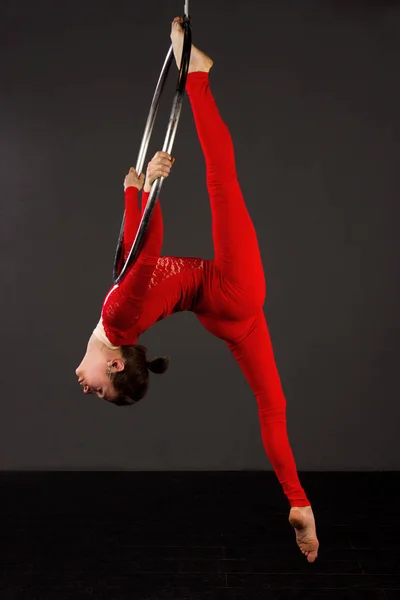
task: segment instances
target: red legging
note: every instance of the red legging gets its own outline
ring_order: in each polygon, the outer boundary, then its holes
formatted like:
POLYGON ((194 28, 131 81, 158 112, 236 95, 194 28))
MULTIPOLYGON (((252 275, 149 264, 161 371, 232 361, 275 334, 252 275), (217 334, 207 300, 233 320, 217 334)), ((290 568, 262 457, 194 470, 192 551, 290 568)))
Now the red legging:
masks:
POLYGON ((212 228, 214 247, 214 261, 211 269, 205 276, 203 297, 196 310, 197 317, 207 330, 225 341, 239 365, 254 393, 257 400, 263 442, 266 452, 291 506, 309 506, 309 502, 299 480, 295 462, 288 438, 286 423, 286 403, 275 361, 269 333, 262 307, 265 299, 265 279, 255 229, 247 210, 239 185, 236 172, 233 146, 229 130, 221 118, 209 87, 208 73, 193 73, 188 76, 187 91, 191 104, 198 134, 206 162, 207 181, 212 213, 212 228))

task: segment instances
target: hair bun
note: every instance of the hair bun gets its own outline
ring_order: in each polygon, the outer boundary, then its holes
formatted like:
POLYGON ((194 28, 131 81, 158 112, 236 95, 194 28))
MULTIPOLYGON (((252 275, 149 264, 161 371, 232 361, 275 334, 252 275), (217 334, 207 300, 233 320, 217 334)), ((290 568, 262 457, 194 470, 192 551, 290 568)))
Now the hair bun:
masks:
POLYGON ((156 374, 163 374, 168 369, 169 365, 169 358, 167 357, 157 357, 152 360, 147 362, 147 366, 150 371, 156 374))

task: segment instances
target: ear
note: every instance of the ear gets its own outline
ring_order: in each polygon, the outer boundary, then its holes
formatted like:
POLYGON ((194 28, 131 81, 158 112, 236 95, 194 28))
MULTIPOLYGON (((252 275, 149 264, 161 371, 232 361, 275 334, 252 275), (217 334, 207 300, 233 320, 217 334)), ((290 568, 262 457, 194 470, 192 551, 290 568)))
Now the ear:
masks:
POLYGON ((112 361, 111 367, 113 372, 119 372, 123 371, 125 367, 125 363, 121 359, 117 358, 112 361))

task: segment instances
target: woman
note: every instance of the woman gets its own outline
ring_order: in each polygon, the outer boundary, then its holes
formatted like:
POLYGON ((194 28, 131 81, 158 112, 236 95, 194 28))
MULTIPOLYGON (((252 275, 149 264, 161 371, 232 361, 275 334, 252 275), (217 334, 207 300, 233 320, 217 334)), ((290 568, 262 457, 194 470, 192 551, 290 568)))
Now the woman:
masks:
MULTIPOLYGON (((263 308, 265 296, 265 279, 254 226, 247 211, 237 178, 232 141, 228 130, 221 118, 210 90, 208 74, 213 64, 211 59, 193 46, 187 82, 187 90, 206 163, 207 183, 211 203, 214 261, 191 258, 160 257, 163 234, 161 210, 157 202, 140 255, 120 285, 113 286, 103 304, 101 319, 89 341, 86 354, 76 373, 85 393, 95 393, 100 397, 119 405, 133 404, 144 396, 148 388, 149 372, 163 373, 169 364, 165 357, 148 362, 145 348, 136 343, 140 335, 156 322, 177 311, 193 311, 208 331, 225 341, 242 370, 257 399, 264 447, 291 507, 289 521, 295 528, 298 545, 310 563, 315 561, 318 551, 318 543, 312 509, 299 480, 286 429, 286 403, 275 362, 263 308)), ((145 178, 131 169, 125 180, 126 213, 123 246, 125 260, 134 240, 140 218, 138 196, 145 178)), ((159 152, 149 164, 141 206, 146 205, 152 183, 160 176, 168 177, 174 161, 167 153, 159 152)), ((183 42, 182 18, 173 20, 171 36, 176 61, 179 69, 183 42)))

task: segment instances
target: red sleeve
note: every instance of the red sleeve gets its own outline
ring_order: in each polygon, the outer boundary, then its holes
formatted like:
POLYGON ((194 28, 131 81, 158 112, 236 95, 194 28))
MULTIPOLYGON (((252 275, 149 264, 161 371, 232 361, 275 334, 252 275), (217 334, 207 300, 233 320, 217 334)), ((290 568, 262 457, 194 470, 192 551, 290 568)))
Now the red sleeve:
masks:
POLYGON ((128 186, 125 191, 125 219, 123 237, 123 258, 125 262, 135 238, 140 221, 141 216, 138 201, 139 190, 133 186, 128 186))
MULTIPOLYGON (((163 236, 163 226, 160 206, 157 200, 139 257, 129 270, 121 283, 114 286, 108 294, 103 304, 102 315, 103 324, 108 338, 113 345, 122 345, 129 343, 126 334, 135 324, 139 318, 142 310, 142 305, 149 287, 149 283, 161 251, 163 236)), ((126 215, 124 235, 124 244, 133 230, 132 226, 135 213, 131 205, 126 215)), ((136 192, 128 191, 133 188, 127 188, 125 196, 128 201, 138 197, 136 192)), ((143 210, 146 205, 149 194, 143 192, 142 201, 143 210)), ((137 224, 132 238, 136 236, 137 224)))
MULTIPOLYGON (((133 186, 129 186, 125 191, 125 220, 123 236, 123 250, 124 264, 128 256, 134 241, 140 223, 141 217, 148 201, 149 192, 142 192, 142 210, 139 209, 138 198, 139 190, 133 186)), ((161 235, 161 245, 163 228, 161 208, 158 199, 152 215, 151 227, 152 225, 157 233, 156 235, 161 235)))

